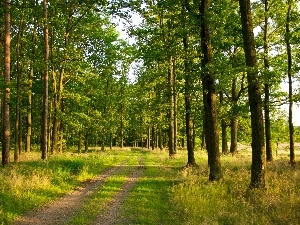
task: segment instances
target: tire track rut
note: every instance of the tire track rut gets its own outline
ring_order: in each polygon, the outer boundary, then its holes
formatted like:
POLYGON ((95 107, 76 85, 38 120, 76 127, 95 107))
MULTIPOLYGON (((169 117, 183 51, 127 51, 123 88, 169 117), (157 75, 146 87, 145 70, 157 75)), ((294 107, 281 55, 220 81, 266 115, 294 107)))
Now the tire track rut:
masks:
POLYGON ((95 193, 101 188, 104 183, 106 179, 121 172, 125 168, 123 167, 127 162, 126 160, 119 165, 112 168, 106 170, 96 177, 92 179, 92 181, 84 183, 84 185, 71 192, 63 197, 53 201, 47 204, 41 208, 33 210, 18 218, 11 225, 35 225, 39 224, 48 225, 62 225, 67 223, 76 213, 84 204, 88 197, 95 193))

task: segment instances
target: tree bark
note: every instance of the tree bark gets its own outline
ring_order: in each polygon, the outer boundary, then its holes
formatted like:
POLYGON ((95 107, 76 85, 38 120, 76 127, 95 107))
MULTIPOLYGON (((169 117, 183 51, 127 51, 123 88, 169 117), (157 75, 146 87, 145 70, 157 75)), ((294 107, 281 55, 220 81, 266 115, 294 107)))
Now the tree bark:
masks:
POLYGON ((10 86, 9 88, 10 82, 10 44, 11 40, 10 33, 11 28, 10 11, 10 0, 6 0, 5 2, 4 0, 4 24, 5 28, 4 35, 4 76, 4 86, 2 104, 2 127, 3 131, 2 138, 2 165, 5 166, 10 163, 10 109, 9 105, 10 93, 10 86))
POLYGON ((24 2, 23 2, 21 10, 21 15, 18 32, 17 39, 17 44, 16 48, 17 56, 17 94, 16 111, 15 132, 15 143, 14 158, 14 162, 19 162, 19 154, 21 153, 22 149, 22 85, 21 85, 23 74, 23 68, 22 57, 23 59, 22 50, 23 52, 22 45, 22 41, 24 26, 24 2))
POLYGON ((285 37, 287 52, 288 67, 287 70, 288 77, 289 91, 289 117, 288 121, 289 127, 290 147, 290 162, 293 166, 295 163, 294 142, 294 136, 293 115, 293 95, 292 76, 293 78, 292 69, 292 56, 290 38, 291 35, 290 30, 291 11, 292 5, 292 0, 288 0, 288 10, 286 16, 286 32, 285 37))
POLYGON ((217 105, 217 100, 215 88, 215 81, 209 67, 212 62, 212 50, 210 33, 209 29, 208 12, 210 5, 210 0, 202 0, 200 8, 201 40, 201 47, 203 55, 202 62, 202 78, 203 92, 204 112, 205 136, 206 146, 208 154, 208 164, 210 169, 209 176, 210 181, 218 180, 222 177, 220 157, 219 146, 219 133, 218 128, 217 105))
MULTIPOLYGON (((222 154, 226 155, 227 154, 228 154, 227 136, 227 126, 226 122, 224 118, 222 118, 221 121, 222 138, 222 154)), ((224 92, 220 91, 220 105, 224 104, 223 101, 223 93, 224 92)))
POLYGON ((169 156, 172 157, 175 153, 176 155, 175 148, 175 142, 174 138, 175 136, 175 132, 174 109, 174 83, 173 85, 174 80, 173 75, 174 77, 173 71, 174 73, 173 66, 173 60, 171 55, 169 62, 168 77, 168 82, 169 88, 168 86, 169 96, 169 112, 168 116, 169 122, 169 130, 168 135, 169 141, 168 139, 169 156))
POLYGON ((255 46, 253 29, 252 20, 251 7, 250 0, 239 0, 240 10, 241 14, 242 30, 244 43, 244 47, 246 62, 247 69, 248 91, 249 101, 251 116, 252 142, 252 157, 251 176, 251 180, 249 188, 265 188, 266 161, 265 155, 264 130, 263 121, 262 106, 261 93, 260 86, 258 78, 257 63, 255 46))
POLYGON ((238 102, 237 88, 236 85, 237 79, 235 76, 232 81, 231 90, 233 107, 232 108, 233 114, 232 112, 230 125, 231 131, 231 137, 230 152, 231 154, 235 154, 237 152, 238 132, 238 119, 236 114, 236 109, 238 102))
POLYGON ((273 160, 272 147, 272 145, 271 140, 272 142, 271 133, 270 110, 270 91, 269 70, 269 56, 268 58, 269 53, 268 34, 268 20, 269 16, 268 15, 269 7, 268 0, 265 0, 264 3, 265 12, 264 21, 264 59, 265 79, 264 89, 265 95, 264 103, 265 121, 265 129, 266 149, 266 161, 269 162, 273 160))
MULTIPOLYGON (((29 87, 27 103, 27 126, 26 145, 26 152, 30 152, 31 150, 32 127, 32 103, 33 83, 34 70, 35 54, 35 49, 37 33, 37 20, 35 16, 34 20, 32 36, 32 42, 31 59, 30 64, 29 83, 29 87)), ((39 5, 38 4, 37 0, 36 2, 35 0, 35 6, 39 5)))
POLYGON ((192 117, 191 113, 192 107, 191 108, 192 98, 191 94, 192 88, 192 80, 190 68, 190 61, 188 58, 189 56, 188 51, 188 37, 186 33, 183 38, 184 52, 185 56, 184 60, 185 84, 185 126, 187 149, 188 155, 187 166, 192 166, 196 165, 195 156, 194 158, 193 127, 192 117))
POLYGON ((49 56, 49 51, 48 30, 48 19, 47 4, 47 0, 43 0, 43 7, 44 15, 43 13, 44 19, 44 30, 43 28, 44 36, 44 45, 45 49, 44 56, 44 67, 43 82, 44 86, 43 95, 43 102, 42 123, 42 128, 41 141, 42 159, 47 159, 48 149, 48 140, 47 142, 48 134, 48 84, 49 76, 48 72, 49 56))

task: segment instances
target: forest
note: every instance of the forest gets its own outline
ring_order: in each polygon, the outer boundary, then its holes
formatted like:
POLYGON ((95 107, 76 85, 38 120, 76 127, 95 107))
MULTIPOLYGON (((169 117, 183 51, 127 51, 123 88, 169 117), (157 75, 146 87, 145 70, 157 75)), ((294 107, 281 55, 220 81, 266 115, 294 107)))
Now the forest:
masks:
MULTIPOLYGON (((36 167, 33 172, 47 163, 45 169, 61 161, 62 171, 66 167, 73 176, 75 164, 76 173, 97 163, 88 161, 94 158, 105 164, 105 154, 119 159, 107 164, 115 166, 131 155, 136 160, 134 170, 146 167, 158 176, 159 172, 143 161, 148 157, 164 166, 161 173, 177 176, 178 171, 167 171, 167 168, 184 166, 180 173, 184 178, 157 184, 165 188, 173 182, 186 193, 193 193, 193 187, 199 185, 199 178, 205 173, 205 190, 211 184, 220 185, 235 176, 230 173, 243 171, 245 178, 242 189, 258 201, 257 196, 263 195, 265 189, 273 193, 271 177, 279 171, 290 171, 291 181, 295 186, 292 192, 296 196, 299 184, 293 179, 299 170, 297 160, 300 138, 299 110, 295 111, 300 101, 299 83, 300 75, 300 3, 296 0, 215 0, 121 0, 64 0, 2 0, 0 11, 0 77, 1 109, 2 179, 10 179, 12 171, 23 173, 31 156, 36 167), (243 159, 247 157, 246 168, 228 161, 243 159), (260 193, 253 197, 252 191, 256 190, 260 193), (87 162, 80 161, 89 156, 87 162)), ((299 223, 296 206, 290 211, 294 218, 254 221, 253 224, 280 224, 290 220, 290 225, 299 223)), ((0 218, 4 225, 27 210, 22 210, 9 217, 5 214, 5 200, 0 201, 0 218)), ((216 224, 198 216, 194 221, 186 224, 216 224)), ((239 221, 221 218, 217 224, 243 224, 239 221)), ((97 171, 92 171, 85 179, 90 179, 105 169, 100 166, 97 171)), ((8 186, 4 181, 0 186, 4 197, 8 186)), ((182 206, 184 195, 172 199, 182 206)), ((137 222, 137 224, 151 224, 160 222, 148 222, 137 222)), ((191 217, 189 206, 187 217, 191 217)), ((76 177, 78 182, 86 181, 76 177)), ((165 224, 175 224, 169 220, 165 224)), ((28 209, 35 208, 33 203, 28 209)))

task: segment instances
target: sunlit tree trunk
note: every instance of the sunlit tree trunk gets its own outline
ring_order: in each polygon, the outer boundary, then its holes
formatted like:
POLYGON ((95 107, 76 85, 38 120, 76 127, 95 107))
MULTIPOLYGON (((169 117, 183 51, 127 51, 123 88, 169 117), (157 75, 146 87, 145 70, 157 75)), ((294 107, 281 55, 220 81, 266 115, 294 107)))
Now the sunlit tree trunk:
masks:
POLYGON ((204 113, 205 136, 206 146, 208 154, 208 164, 210 169, 209 176, 209 180, 213 181, 218 180, 222 177, 220 157, 219 146, 218 116, 217 115, 217 100, 215 88, 215 81, 211 72, 210 71, 209 66, 212 62, 212 50, 210 34, 209 27, 208 15, 208 11, 210 6, 210 0, 202 0, 200 5, 201 31, 201 47, 203 55, 202 64, 202 79, 203 91, 204 113))
POLYGON ((255 44, 254 37, 252 21, 251 7, 250 0, 239 0, 240 9, 241 15, 242 29, 244 44, 244 48, 246 61, 246 65, 248 68, 247 73, 249 102, 251 115, 252 143, 252 156, 251 177, 250 188, 264 188, 265 184, 266 164, 264 136, 264 132, 262 108, 261 92, 258 77, 257 64, 255 44))
POLYGON ((168 112, 169 126, 168 140, 169 156, 171 157, 176 153, 175 150, 175 139, 174 141, 175 133, 174 108, 174 83, 173 85, 174 80, 173 75, 174 77, 173 71, 174 73, 173 66, 173 60, 171 56, 169 61, 168 78, 168 83, 169 101, 169 114, 168 112))
MULTIPOLYGON (((221 121, 222 138, 222 154, 226 155, 227 154, 228 154, 227 136, 227 126, 226 122, 224 118, 222 118, 221 121)), ((220 103, 221 105, 224 104, 224 100, 223 93, 224 92, 220 91, 220 103)))
POLYGON ((233 107, 233 112, 231 116, 230 127, 231 137, 230 152, 231 154, 235 154, 237 151, 237 145, 238 139, 237 141, 238 133, 238 119, 236 113, 236 109, 238 100, 236 83, 237 81, 237 77, 233 78, 231 86, 232 86, 231 89, 233 107))
POLYGON ((188 46, 189 48, 188 37, 186 33, 183 38, 184 52, 185 56, 184 60, 185 84, 185 127, 186 137, 187 149, 188 155, 187 166, 192 166, 196 165, 194 154, 193 132, 193 125, 191 112, 192 110, 191 103, 192 105, 192 98, 191 94, 192 88, 192 80, 190 66, 189 53, 188 46))
POLYGON ((18 31, 17 38, 17 44, 16 48, 17 58, 17 94, 16 111, 15 132, 15 143, 14 158, 14 162, 18 162, 19 160, 19 154, 21 153, 22 149, 22 88, 23 66, 23 51, 22 40, 24 29, 24 2, 23 2, 21 10, 21 18, 20 18, 18 31))
POLYGON ((272 145, 271 140, 272 140, 271 136, 271 132, 270 111, 270 95, 269 66, 269 56, 268 58, 269 53, 268 32, 268 20, 269 16, 268 15, 269 7, 268 0, 264 0, 265 15, 264 18, 264 59, 265 79, 264 89, 265 97, 264 102, 265 122, 265 129, 266 149, 266 162, 267 160, 269 162, 273 160, 272 149, 272 145))
POLYGON ((4 33, 4 86, 2 104, 2 160, 2 165, 4 166, 8 164, 10 160, 10 109, 9 105, 10 93, 10 86, 9 88, 10 82, 10 43, 11 39, 10 34, 10 30, 11 25, 10 20, 10 0, 5 0, 4 3, 4 28, 5 26, 4 33))
POLYGON ((42 123, 42 128, 41 141, 42 159, 47 159, 48 149, 48 140, 47 142, 48 134, 48 82, 49 76, 48 72, 49 56, 49 51, 48 30, 48 21, 47 4, 47 0, 43 0, 44 22, 44 30, 43 28, 44 36, 44 45, 45 49, 44 54, 44 67, 43 82, 44 86, 43 95, 43 102, 42 123))
MULTIPOLYGON (((37 38, 37 21, 36 17, 34 17, 32 37, 32 42, 31 59, 30 63, 29 82, 29 86, 27 104, 27 126, 26 145, 26 152, 30 152, 31 150, 32 127, 32 105, 33 81, 34 71, 35 53, 36 53, 35 49, 37 38)), ((37 0, 35 3, 35 6, 39 5, 38 4, 37 0)))
POLYGON ((292 5, 292 0, 288 0, 288 10, 286 16, 286 32, 285 37, 287 52, 288 67, 287 72, 288 76, 289 92, 289 117, 288 121, 289 127, 290 147, 290 162, 293 166, 295 163, 294 142, 294 136, 293 115, 293 96, 292 75, 293 77, 292 70, 292 56, 291 49, 292 51, 290 40, 291 33, 290 32, 291 11, 292 5))

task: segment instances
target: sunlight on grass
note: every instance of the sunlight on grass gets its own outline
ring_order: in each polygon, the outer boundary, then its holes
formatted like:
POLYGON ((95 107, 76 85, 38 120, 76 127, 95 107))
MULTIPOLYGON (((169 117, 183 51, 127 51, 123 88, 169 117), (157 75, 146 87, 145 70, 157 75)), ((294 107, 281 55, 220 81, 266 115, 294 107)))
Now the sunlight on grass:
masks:
POLYGON ((48 161, 44 161, 40 160, 40 154, 35 152, 23 154, 21 156, 21 162, 17 164, 10 164, 9 166, 0 169, 0 220, 2 224, 7 224, 19 215, 38 206, 40 206, 53 199, 61 196, 78 186, 82 182, 90 179, 101 172, 104 169, 121 163, 124 159, 120 156, 127 153, 123 153, 111 151, 111 152, 100 153, 80 154, 67 153, 51 156, 48 161))
POLYGON ((207 181, 207 176, 201 176, 207 173, 205 164, 207 155, 201 152, 197 152, 197 157, 200 167, 195 171, 185 171, 190 169, 186 169, 182 171, 181 176, 184 181, 174 187, 173 192, 174 200, 177 205, 184 213, 184 219, 186 224, 260 224, 299 224, 300 215, 299 211, 300 207, 300 193, 299 184, 300 178, 298 168, 294 169, 285 161, 277 160, 267 166, 268 170, 267 174, 267 189, 263 191, 258 190, 246 191, 250 181, 250 169, 251 159, 246 151, 235 156, 222 156, 222 161, 224 177, 220 182, 211 182, 207 181))

